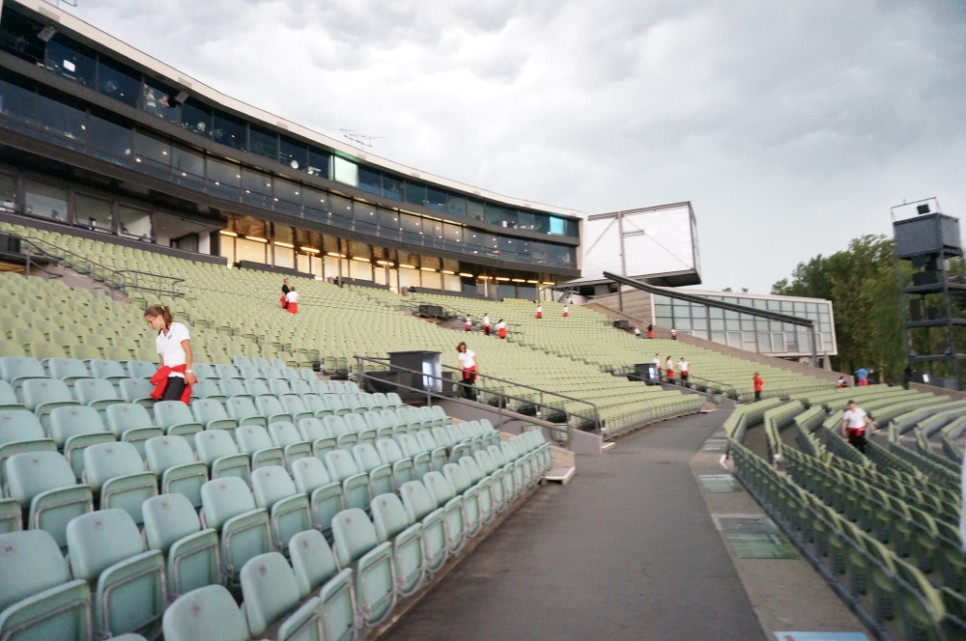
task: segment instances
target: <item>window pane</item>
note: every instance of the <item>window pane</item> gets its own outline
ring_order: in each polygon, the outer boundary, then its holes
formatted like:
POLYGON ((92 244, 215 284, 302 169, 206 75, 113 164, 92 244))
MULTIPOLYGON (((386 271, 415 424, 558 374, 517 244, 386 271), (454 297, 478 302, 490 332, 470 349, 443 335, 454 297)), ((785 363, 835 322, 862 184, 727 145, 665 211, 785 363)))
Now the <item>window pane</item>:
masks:
POLYGON ((148 170, 156 170, 166 175, 171 162, 171 156, 170 145, 167 141, 144 133, 139 131, 135 131, 134 137, 136 157, 136 161, 143 164, 148 170))
POLYGON ((274 178, 274 189, 275 197, 281 201, 296 204, 301 204, 301 184, 278 178, 274 178))
POLYGON ((178 92, 166 85, 148 77, 144 86, 143 107, 146 112, 171 122, 180 122, 181 109, 175 98, 178 92))
POLYGON ((206 159, 207 165, 206 181, 210 190, 215 193, 232 198, 237 198, 241 181, 241 165, 209 157, 206 159))
POLYGON ((30 62, 43 64, 46 43, 37 36, 44 27, 44 25, 17 12, 5 8, 2 13, 2 33, 0 33, 0 49, 30 62))
POLYGON ((409 181, 406 181, 405 186, 405 200, 410 203, 424 205, 426 201, 426 187, 422 184, 409 181))
POLYGON ((121 234, 137 238, 141 240, 148 241, 152 240, 152 229, 150 212, 122 205, 118 205, 117 211, 118 215, 118 220, 121 234))
POLYGON ((187 148, 178 146, 172 146, 172 166, 174 170, 174 176, 177 181, 183 183, 196 183, 204 181, 205 173, 205 164, 203 156, 201 154, 187 148))
POLYGON ((395 201, 400 201, 402 198, 403 184, 402 180, 387 174, 384 174, 382 178, 382 192, 383 196, 395 201))
POLYGON ((309 147, 308 152, 309 159, 307 172, 311 175, 317 176, 328 179, 330 176, 330 154, 316 148, 309 147))
POLYGON ((226 145, 239 150, 244 150, 246 143, 246 123, 241 119, 232 115, 216 110, 214 113, 214 126, 212 137, 216 142, 226 145))
POLYGON ((91 230, 108 233, 112 232, 111 202, 79 194, 74 197, 76 224, 91 230))
POLYGON ((271 203, 272 189, 271 177, 266 173, 245 167, 242 167, 242 181, 243 199, 247 202, 258 206, 269 207, 271 203))
POLYGON ((11 116, 26 120, 31 120, 34 118, 35 110, 34 106, 35 94, 16 83, 10 82, 5 78, 0 81, 0 113, 4 116, 11 116))
POLYGON ((211 109, 202 103, 194 99, 190 98, 181 106, 182 118, 182 124, 190 132, 207 137, 211 137, 212 125, 212 118, 211 109))
POLYGON ((131 156, 131 143, 133 135, 130 129, 100 118, 91 115, 90 122, 90 141, 91 145, 119 158, 125 158, 131 156))
POLYGON ((281 149, 279 159, 281 163, 293 169, 302 171, 306 171, 307 165, 307 148, 305 144, 286 137, 282 136, 280 141, 281 149))
POLYGON ((442 190, 431 187, 427 189, 427 206, 431 209, 439 211, 446 211, 448 206, 448 197, 446 192, 442 190))
POLYGON ((35 118, 47 130, 74 139, 82 141, 86 139, 85 123, 86 115, 82 110, 66 105, 61 102, 38 94, 35 98, 35 118))
POLYGON ((28 181, 25 184, 25 214, 60 221, 67 221, 67 190, 52 186, 28 181))
POLYGON ((273 161, 278 161, 280 157, 279 152, 278 135, 273 132, 251 125, 249 129, 250 142, 249 143, 249 151, 256 154, 270 159, 273 161))
POLYGON ((333 157, 334 180, 346 184, 353 186, 358 186, 358 166, 353 162, 343 158, 337 156, 333 157))
POLYGON ((377 171, 361 165, 358 169, 358 185, 360 189, 372 194, 381 195, 382 191, 382 175, 377 171))
POLYGON ((47 44, 47 67, 61 75, 88 87, 94 88, 95 68, 95 54, 91 50, 76 43, 71 42, 61 34, 56 34, 47 44))
POLYGON ((130 106, 137 107, 139 97, 141 93, 141 87, 140 74, 108 58, 102 57, 99 62, 98 69, 98 91, 130 106))

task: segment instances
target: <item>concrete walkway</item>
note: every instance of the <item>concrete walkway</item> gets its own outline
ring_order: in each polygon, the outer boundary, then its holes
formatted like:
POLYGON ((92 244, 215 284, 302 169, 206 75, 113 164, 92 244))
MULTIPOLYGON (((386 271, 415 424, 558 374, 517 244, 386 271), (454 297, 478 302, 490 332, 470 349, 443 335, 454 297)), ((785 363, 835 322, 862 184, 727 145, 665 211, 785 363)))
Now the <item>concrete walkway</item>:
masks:
POLYGON ((690 466, 692 458, 728 414, 711 413, 660 424, 619 440, 617 447, 605 456, 579 458, 577 477, 567 486, 545 485, 383 638, 393 641, 573 640, 760 641, 766 638, 726 547, 713 522, 690 466))

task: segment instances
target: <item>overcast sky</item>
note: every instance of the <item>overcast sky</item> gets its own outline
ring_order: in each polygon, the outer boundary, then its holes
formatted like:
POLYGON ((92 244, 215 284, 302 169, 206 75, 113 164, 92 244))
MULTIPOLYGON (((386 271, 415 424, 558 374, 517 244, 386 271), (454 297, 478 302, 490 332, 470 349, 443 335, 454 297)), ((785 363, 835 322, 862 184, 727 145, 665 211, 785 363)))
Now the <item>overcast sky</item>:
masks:
POLYGON ((162 0, 81 0, 73 14, 221 91, 336 138, 344 128, 376 137, 370 153, 503 194, 593 213, 689 200, 696 211, 704 286, 766 292, 800 262, 844 248, 849 240, 864 233, 891 233, 890 206, 935 195, 945 213, 966 219, 966 0, 273 0, 162 0))

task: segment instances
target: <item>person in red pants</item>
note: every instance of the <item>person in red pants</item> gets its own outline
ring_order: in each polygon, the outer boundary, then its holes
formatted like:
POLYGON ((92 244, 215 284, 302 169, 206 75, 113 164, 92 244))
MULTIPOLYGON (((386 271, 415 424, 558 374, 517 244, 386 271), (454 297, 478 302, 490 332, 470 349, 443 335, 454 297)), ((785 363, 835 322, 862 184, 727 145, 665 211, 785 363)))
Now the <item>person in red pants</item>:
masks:
POLYGON ((460 362, 462 377, 462 383, 461 390, 464 397, 470 400, 476 400, 476 394, 475 385, 477 374, 478 363, 475 353, 467 347, 466 342, 460 342, 457 347, 458 354, 458 358, 460 362))
POLYGON ((859 408, 854 400, 849 400, 848 405, 848 409, 843 413, 842 428, 842 435, 847 438, 850 444, 864 454, 866 443, 866 428, 876 429, 874 422, 862 408, 859 408))
POLYGON ((756 402, 761 400, 761 393, 763 389, 764 381, 760 376, 758 372, 755 372, 753 376, 753 386, 755 394, 755 400, 756 402))

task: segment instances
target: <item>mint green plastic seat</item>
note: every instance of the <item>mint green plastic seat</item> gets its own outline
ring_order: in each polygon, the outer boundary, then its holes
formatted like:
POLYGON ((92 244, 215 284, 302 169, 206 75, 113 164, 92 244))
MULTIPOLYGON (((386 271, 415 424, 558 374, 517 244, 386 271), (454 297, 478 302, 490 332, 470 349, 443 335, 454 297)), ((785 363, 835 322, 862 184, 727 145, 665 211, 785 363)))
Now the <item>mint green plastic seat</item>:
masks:
POLYGON ((291 563, 298 587, 300 598, 305 598, 317 591, 329 580, 336 575, 339 571, 333 552, 321 532, 315 529, 310 529, 295 534, 290 541, 289 550, 291 563))
POLYGON ((81 404, 88 405, 98 410, 104 410, 110 405, 124 402, 111 382, 105 379, 91 378, 83 378, 74 381, 73 386, 75 396, 81 404))
POLYGON ((298 532, 310 529, 312 525, 309 498, 306 494, 298 492, 294 483, 285 468, 278 466, 265 466, 252 471, 252 487, 256 505, 269 511, 276 549, 286 550, 292 536, 298 532))
POLYGON ((145 407, 134 403, 122 403, 109 405, 104 409, 105 423, 107 428, 119 439, 134 444, 142 458, 146 457, 145 442, 151 438, 164 435, 164 430, 156 425, 145 407))
POLYGON ((93 588, 94 631, 97 636, 108 637, 130 632, 135 632, 149 638, 156 637, 161 628, 161 619, 166 603, 166 590, 163 578, 165 568, 162 552, 155 550, 146 550, 136 524, 126 511, 108 508, 74 518, 67 526, 68 554, 73 577, 87 581, 93 588))
POLYGON ((316 456, 297 460, 292 467, 293 476, 296 488, 298 492, 308 495, 313 525, 326 535, 330 534, 332 518, 345 507, 342 487, 341 483, 332 480, 324 464, 316 456))
POLYGON ((145 444, 147 466, 149 470, 160 478, 160 491, 164 494, 177 492, 186 495, 195 507, 201 507, 200 489, 208 480, 208 468, 205 463, 197 461, 188 440, 181 436, 170 435, 151 438, 145 444))
POLYGON ((466 540, 467 530, 464 515, 462 498, 456 495, 454 489, 441 472, 432 471, 423 476, 423 481, 438 506, 444 510, 448 551, 451 556, 461 549, 466 540))
POLYGON ((228 430, 233 434, 238 425, 236 420, 228 416, 223 405, 219 400, 210 397, 193 399, 190 407, 195 419, 204 426, 205 430, 210 430, 219 429, 228 430))
POLYGON ((56 408, 78 405, 66 383, 58 379, 40 378, 31 378, 22 382, 21 393, 24 407, 34 412, 44 426, 50 428, 49 414, 56 408))
POLYGON ((300 596, 295 574, 281 553, 271 552, 254 557, 245 563, 241 572, 241 588, 244 601, 242 607, 251 635, 258 637, 274 626, 278 626, 274 638, 278 641, 321 641, 320 602, 318 597, 312 597, 300 605, 300 596))
POLYGON ((27 641, 45 639, 64 641, 89 641, 92 635, 90 589, 84 580, 70 578, 67 565, 56 542, 49 533, 39 530, 24 531, 0 534, 0 548, 3 558, 0 568, 0 638, 12 641, 27 641))
POLYGON ((157 401, 153 407, 154 416, 158 425, 164 428, 166 434, 187 437, 193 444, 193 435, 203 430, 205 426, 196 420, 188 405, 178 400, 169 400, 167 401, 157 401))
POLYGON ((391 542, 393 546, 393 560, 395 567, 396 590, 399 597, 406 597, 416 592, 422 585, 425 575, 425 563, 422 544, 423 540, 421 525, 413 523, 406 511, 401 500, 396 494, 386 493, 374 497, 371 507, 373 523, 379 542, 391 542))
POLYGON ((165 641, 249 641, 248 628, 243 614, 229 590, 220 585, 212 585, 193 590, 177 598, 165 611, 163 617, 163 632, 165 641))
POLYGON ((342 483, 343 493, 347 507, 356 507, 364 510, 368 509, 371 495, 370 491, 368 474, 362 472, 349 452, 339 449, 325 454, 325 465, 331 479, 342 483))
POLYGON ((172 600, 197 588, 219 583, 221 574, 218 534, 213 528, 202 528, 198 515, 188 498, 181 494, 163 494, 144 501, 142 505, 145 538, 150 549, 159 550, 165 555, 168 599, 172 600))
POLYGON ((87 365, 81 360, 76 358, 62 358, 56 357, 46 359, 44 363, 51 378, 59 379, 70 385, 74 385, 77 380, 92 377, 87 365))
POLYGON ((253 470, 259 467, 278 465, 284 467, 285 461, 283 450, 273 444, 266 427, 255 425, 244 424, 239 426, 235 434, 239 450, 251 457, 253 470))
MULTIPOLYGON (((463 520, 466 538, 470 538, 476 535, 483 523, 483 518, 480 503, 481 489, 471 482, 463 467, 455 463, 448 463, 444 466, 443 474, 453 490, 455 496, 461 497, 462 503, 463 520)), ((489 493, 487 488, 486 493, 488 499, 489 493)))
POLYGON ((438 508, 436 501, 424 484, 419 481, 410 481, 403 484, 400 490, 400 496, 410 522, 419 523, 422 527, 422 542, 424 558, 424 565, 427 573, 435 572, 441 568, 448 557, 447 535, 446 528, 446 516, 444 510, 438 508))
POLYGON ((250 483, 251 467, 251 460, 249 456, 240 452, 236 442, 228 430, 205 430, 194 435, 195 441, 195 447, 199 460, 209 466, 211 479, 233 476, 241 477, 246 483, 250 483))
POLYGON ((241 567, 248 559, 272 550, 272 540, 270 519, 267 511, 256 506, 255 499, 246 483, 238 477, 226 477, 209 481, 202 488, 202 516, 205 527, 215 528, 219 533, 221 562, 224 577, 232 584, 236 584, 241 567))
POLYGON ((345 568, 324 584, 319 594, 323 628, 323 638, 327 641, 348 641, 357 637, 355 595, 353 588, 354 582, 354 575, 351 569, 345 568))
POLYGON ((385 619, 390 613, 395 602, 395 578, 391 543, 379 543, 374 527, 363 510, 356 508, 349 508, 336 515, 332 524, 335 554, 342 568, 354 567, 356 587, 355 592, 356 610, 365 627, 373 627, 385 619))
POLYGON ((125 442, 112 442, 92 445, 84 450, 84 480, 99 498, 98 504, 100 509, 118 508, 127 512, 138 525, 142 522, 141 503, 159 493, 156 475, 145 470, 143 461, 133 444, 125 442))

